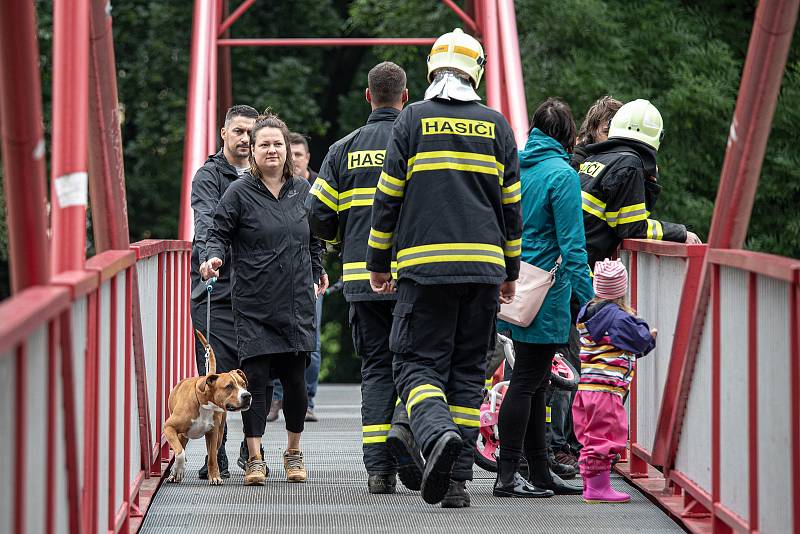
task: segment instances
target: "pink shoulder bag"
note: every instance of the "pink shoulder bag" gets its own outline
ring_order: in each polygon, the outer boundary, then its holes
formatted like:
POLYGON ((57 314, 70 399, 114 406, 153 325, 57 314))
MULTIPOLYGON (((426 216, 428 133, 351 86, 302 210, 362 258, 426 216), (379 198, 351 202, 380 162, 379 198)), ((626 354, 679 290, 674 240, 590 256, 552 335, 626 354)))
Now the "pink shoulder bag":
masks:
POLYGON ((560 256, 551 271, 546 271, 523 261, 521 261, 514 299, 510 304, 502 304, 498 314, 498 318, 512 324, 523 327, 528 327, 533 321, 541 307, 548 291, 555 282, 555 275, 561 263, 560 256))

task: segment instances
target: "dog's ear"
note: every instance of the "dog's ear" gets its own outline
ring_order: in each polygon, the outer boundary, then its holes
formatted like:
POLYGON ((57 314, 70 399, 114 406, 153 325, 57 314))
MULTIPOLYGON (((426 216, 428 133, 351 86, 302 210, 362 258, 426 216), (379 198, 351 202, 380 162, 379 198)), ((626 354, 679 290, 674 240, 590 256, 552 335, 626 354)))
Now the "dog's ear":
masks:
POLYGON ((205 377, 205 388, 207 389, 213 386, 219 377, 219 375, 217 374, 212 374, 205 377))
POLYGON ((243 381, 246 389, 248 387, 248 383, 247 378, 245 374, 242 370, 238 369, 236 369, 232 371, 232 373, 236 373, 243 381))

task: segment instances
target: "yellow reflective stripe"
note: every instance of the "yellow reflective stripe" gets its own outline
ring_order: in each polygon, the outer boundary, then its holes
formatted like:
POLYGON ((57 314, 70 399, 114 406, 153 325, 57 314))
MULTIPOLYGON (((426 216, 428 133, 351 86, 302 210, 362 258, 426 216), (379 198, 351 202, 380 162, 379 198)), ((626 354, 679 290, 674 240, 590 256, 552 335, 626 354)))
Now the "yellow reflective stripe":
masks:
POLYGON ((490 377, 485 379, 484 387, 487 389, 489 389, 492 387, 492 383, 493 381, 492 377, 490 377))
POLYGON ((649 219, 647 219, 647 232, 646 237, 649 239, 659 240, 663 240, 663 227, 660 221, 649 219))
POLYGON ((407 178, 410 179, 415 172, 430 170, 463 170, 483 173, 495 176, 499 174, 498 162, 493 155, 469 152, 445 151, 430 151, 418 153, 408 160, 407 178))
POLYGON ((515 257, 521 255, 521 239, 517 239, 515 240, 510 240, 505 242, 504 251, 504 255, 507 257, 515 257))
POLYGON ((507 187, 501 187, 502 199, 502 204, 510 204, 518 202, 521 200, 521 183, 522 182, 518 181, 513 184, 507 187))
POLYGON ((391 425, 392 424, 375 424, 373 425, 366 425, 362 426, 362 444, 381 443, 386 442, 391 425))
POLYGON ((392 246, 392 233, 382 232, 371 228, 368 240, 368 245, 374 248, 384 250, 390 249, 392 246))
POLYGON ((480 427, 480 411, 479 409, 450 405, 449 409, 453 420, 456 424, 469 427, 480 427))
POLYGON ((582 190, 582 206, 583 210, 605 221, 606 220, 605 213, 606 203, 586 192, 582 190))
POLYGON ((479 243, 441 243, 437 244, 424 245, 402 249, 397 253, 398 269, 421 264, 444 262, 483 262, 490 263, 505 267, 505 262, 503 250, 495 245, 479 243))
POLYGON ((644 220, 646 220, 648 214, 645 203, 640 203, 634 205, 626 206, 615 212, 607 212, 605 213, 607 224, 612 227, 614 227, 620 224, 626 224, 644 220))
POLYGON ((400 250, 397 254, 398 260, 406 256, 422 252, 452 250, 476 250, 499 253, 503 253, 499 246, 482 243, 439 243, 437 244, 421 245, 400 250))
MULTIPOLYGON (((366 268, 366 262, 351 262, 343 264, 343 281, 346 282, 364 280, 369 280, 370 276, 370 272, 366 268)), ((396 274, 397 268, 397 261, 391 261, 391 270, 393 274, 396 274)))
POLYGON ((405 185, 405 181, 393 177, 382 171, 378 182, 377 189, 388 195, 398 197, 403 197, 405 185))
POLYGON ((337 191, 321 177, 318 177, 315 181, 310 191, 312 195, 316 197, 327 206, 334 211, 338 211, 338 201, 339 195, 337 191))
POLYGON ((373 204, 374 196, 376 188, 355 188, 350 190, 344 191, 339 194, 339 200, 338 211, 341 212, 351 208, 351 207, 370 206, 373 204))
POLYGON ((362 426, 362 432, 366 432, 385 431, 389 431, 391 427, 391 424, 375 424, 373 425, 366 425, 362 426))
POLYGON ((406 405, 406 409, 409 416, 411 415, 412 408, 417 404, 422 401, 429 398, 442 398, 446 403, 446 397, 443 391, 437 386, 430 384, 422 384, 412 389, 409 393, 406 405))
POLYGON ((463 46, 455 45, 453 48, 453 52, 468 56, 473 59, 477 59, 480 55, 479 52, 469 48, 463 46))

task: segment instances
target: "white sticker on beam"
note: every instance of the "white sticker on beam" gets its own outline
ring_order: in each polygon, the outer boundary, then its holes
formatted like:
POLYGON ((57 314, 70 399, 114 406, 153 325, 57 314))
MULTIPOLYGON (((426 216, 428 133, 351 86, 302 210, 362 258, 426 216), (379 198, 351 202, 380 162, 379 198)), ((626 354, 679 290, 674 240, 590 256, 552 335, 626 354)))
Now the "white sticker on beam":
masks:
POLYGON ((64 208, 72 206, 86 206, 88 202, 88 174, 85 172, 75 172, 56 178, 55 182, 55 186, 59 207, 64 208))

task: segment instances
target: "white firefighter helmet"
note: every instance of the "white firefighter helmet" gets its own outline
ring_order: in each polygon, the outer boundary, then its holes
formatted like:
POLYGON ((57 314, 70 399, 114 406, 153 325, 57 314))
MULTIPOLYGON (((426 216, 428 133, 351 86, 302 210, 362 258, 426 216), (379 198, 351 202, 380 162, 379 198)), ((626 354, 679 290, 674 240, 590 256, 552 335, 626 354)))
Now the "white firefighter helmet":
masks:
POLYGON ((468 75, 472 80, 474 88, 478 88, 484 69, 486 61, 482 46, 478 40, 463 32, 459 27, 450 32, 442 35, 435 42, 427 58, 428 74, 428 81, 432 82, 432 74, 435 70, 446 67, 456 69, 468 75))
POLYGON ((610 125, 608 138, 624 138, 638 140, 658 150, 664 134, 663 119, 657 108, 646 99, 637 99, 622 106, 613 117, 610 125))

